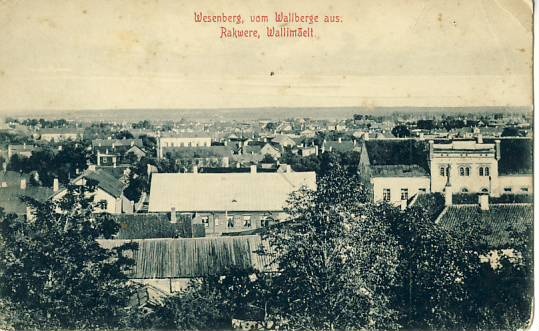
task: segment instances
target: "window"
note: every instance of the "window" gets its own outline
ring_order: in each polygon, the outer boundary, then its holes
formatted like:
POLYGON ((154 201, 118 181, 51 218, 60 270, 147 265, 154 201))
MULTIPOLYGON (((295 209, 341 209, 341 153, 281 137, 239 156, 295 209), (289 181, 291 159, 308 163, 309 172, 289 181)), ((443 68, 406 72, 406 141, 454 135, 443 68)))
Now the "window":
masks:
POLYGON ((108 206, 108 204, 107 200, 103 200, 105 199, 98 201, 97 205, 99 209, 106 210, 108 206))
POLYGON ((108 162, 108 158, 107 157, 103 157, 102 159, 102 163, 105 164, 108 162))
POLYGON ((440 176, 441 176, 445 177, 446 175, 446 170, 445 166, 441 166, 443 167, 440 167, 440 176))
POLYGON ((244 223, 244 227, 251 227, 251 216, 247 216, 249 215, 243 217, 244 223))
POLYGON ((490 176, 490 174, 489 167, 485 167, 484 172, 485 172, 485 176, 490 176))
POLYGON ((461 191, 463 193, 467 193, 470 191, 466 188, 462 188, 461 191))
POLYGON ((421 193, 426 193, 427 189, 426 191, 426 188, 420 188, 417 190, 421 193))
POLYGON ((408 200, 408 189, 406 188, 402 188, 401 191, 401 200, 408 200))
POLYGON ((214 220, 215 227, 216 226, 220 225, 219 224, 219 218, 215 217, 214 220))
POLYGON ((521 191, 526 192, 530 191, 529 190, 528 187, 523 187, 522 186, 521 191))
POLYGON ((232 216, 227 216, 227 227, 229 228, 233 228, 234 226, 234 217, 232 216))
POLYGON ((207 216, 205 216, 201 218, 202 222, 206 228, 209 227, 209 217, 207 216))
POLYGON ((488 189, 486 188, 482 188, 481 191, 483 193, 488 193, 488 189))
POLYGON ((386 201, 387 202, 391 200, 391 194, 390 189, 386 188, 384 189, 383 190, 383 201, 386 201))
POLYGON ((269 226, 270 220, 270 218, 269 217, 265 217, 261 219, 261 225, 262 227, 266 227, 269 226))
POLYGON ((512 188, 510 187, 505 187, 504 190, 504 192, 512 192, 512 188))
POLYGON ((479 176, 484 176, 484 171, 483 167, 479 167, 479 176))
POLYGON ((460 176, 464 176, 465 174, 465 172, 464 167, 459 167, 459 172, 460 176))
POLYGON ((465 170, 465 174, 466 176, 470 176, 470 167, 466 167, 465 170))
POLYGON ((463 166, 459 167, 459 172, 460 176, 470 176, 470 167, 461 167, 463 166))

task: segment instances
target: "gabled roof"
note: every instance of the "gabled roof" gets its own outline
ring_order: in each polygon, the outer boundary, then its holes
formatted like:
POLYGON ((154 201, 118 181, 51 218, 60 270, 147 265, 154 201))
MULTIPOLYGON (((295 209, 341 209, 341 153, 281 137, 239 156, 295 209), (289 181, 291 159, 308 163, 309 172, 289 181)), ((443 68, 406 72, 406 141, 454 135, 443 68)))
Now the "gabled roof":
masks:
POLYGON ((97 240, 103 248, 113 248, 128 242, 136 242, 139 249, 131 253, 135 263, 133 270, 128 273, 128 277, 137 279, 158 278, 189 278, 213 275, 220 275, 230 269, 247 269, 268 270, 269 259, 256 253, 263 245, 267 247, 258 235, 251 236, 219 237, 168 239, 124 240, 97 240))
POLYGON ((290 137, 286 135, 277 135, 271 140, 273 143, 277 143, 281 145, 296 145, 296 141, 290 137))
POLYGON ((109 172, 102 169, 98 169, 94 171, 92 170, 87 170, 79 176, 72 180, 73 183, 77 182, 78 180, 82 178, 94 180, 98 182, 97 186, 108 193, 114 197, 118 198, 122 195, 125 184, 115 177, 109 172))
POLYGON ((472 223, 478 224, 483 231, 483 241, 492 248, 510 248, 513 238, 511 238, 508 229, 513 229, 519 231, 524 231, 527 224, 533 223, 533 204, 491 204, 488 211, 481 211, 478 205, 456 205, 448 207, 442 213, 438 221, 440 225, 452 230, 456 230, 472 223))
POLYGON ((174 207, 178 211, 182 212, 205 211, 279 211, 285 207, 289 194, 304 185, 312 189, 316 189, 316 176, 314 172, 292 172, 288 173, 202 173, 174 173, 156 174, 152 176, 149 207, 149 212, 168 212, 174 207))

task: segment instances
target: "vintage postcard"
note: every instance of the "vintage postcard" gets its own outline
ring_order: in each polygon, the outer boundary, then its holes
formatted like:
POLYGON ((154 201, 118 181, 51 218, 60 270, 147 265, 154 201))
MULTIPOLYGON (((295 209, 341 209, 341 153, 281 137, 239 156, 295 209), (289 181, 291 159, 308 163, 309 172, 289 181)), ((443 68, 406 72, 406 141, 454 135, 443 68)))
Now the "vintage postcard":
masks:
POLYGON ((71 0, 0 0, 0 305, 0 330, 260 330, 275 329, 345 330, 522 330, 533 326, 533 139, 533 4, 532 0, 456 1, 430 0, 230 0, 71 0))

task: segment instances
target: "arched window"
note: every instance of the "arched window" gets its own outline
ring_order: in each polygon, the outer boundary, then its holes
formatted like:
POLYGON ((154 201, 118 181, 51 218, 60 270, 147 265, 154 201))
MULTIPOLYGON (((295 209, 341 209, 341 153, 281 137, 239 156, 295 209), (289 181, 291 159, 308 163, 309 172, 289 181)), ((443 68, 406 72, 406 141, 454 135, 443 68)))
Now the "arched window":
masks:
POLYGON ((459 167, 459 172, 460 176, 464 176, 465 174, 465 172, 464 167, 459 167))
POLYGON ((484 171, 483 167, 479 167, 479 176, 484 176, 484 171))
POLYGON ((482 188, 481 191, 483 193, 488 193, 488 189, 486 188, 482 188))
POLYGON ((446 176, 445 166, 441 166, 440 169, 440 175, 442 176, 446 176))
POLYGON ((485 172, 485 176, 490 176, 490 174, 489 167, 485 167, 484 174, 485 172))
POLYGON ((470 191, 466 188, 462 188, 461 191, 463 193, 467 193, 470 191))
POLYGON ((465 170, 465 172, 466 176, 470 176, 470 167, 466 167, 465 170))

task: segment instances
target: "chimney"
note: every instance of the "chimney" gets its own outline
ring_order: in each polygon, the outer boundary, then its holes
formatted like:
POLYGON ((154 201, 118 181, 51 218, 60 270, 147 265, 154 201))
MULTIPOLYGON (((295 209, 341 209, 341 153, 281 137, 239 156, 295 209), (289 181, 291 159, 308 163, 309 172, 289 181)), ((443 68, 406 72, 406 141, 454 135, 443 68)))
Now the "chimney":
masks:
POLYGON ((62 151, 63 150, 63 146, 61 145, 58 146, 58 151, 62 151))
POLYGON ((27 206, 26 209, 26 215, 27 221, 34 221, 35 219, 35 215, 31 207, 29 206, 27 206))
POLYGON ((171 208, 170 219, 170 223, 175 224, 177 223, 176 212, 176 208, 174 207, 171 208))
POLYGON ((192 172, 196 174, 197 172, 198 174, 198 166, 197 165, 193 165, 192 170, 192 172))
POLYGON ((483 137, 481 133, 478 133, 477 136, 477 143, 479 144, 483 144, 483 137))
POLYGON ((452 206, 452 196, 453 192, 452 191, 452 187, 450 186, 446 186, 445 189, 444 193, 445 195, 445 206, 452 206))
POLYGON ((400 210, 402 211, 406 210, 408 201, 406 199, 402 199, 400 202, 400 210))
POLYGON ((58 192, 59 190, 59 183, 58 178, 54 178, 53 183, 53 192, 58 192))
POLYGON ((252 174, 256 174, 257 172, 257 166, 255 165, 251 165, 250 168, 250 173, 252 174))
POLYGON ((434 141, 433 140, 429 140, 428 142, 429 146, 429 160, 432 160, 433 156, 434 141))
POLYGON ((80 174, 80 170, 81 169, 77 168, 75 170, 76 175, 79 175, 80 174))
POLYGON ((116 164, 117 160, 116 162, 116 157, 113 157, 112 161, 113 163, 113 167, 116 168, 116 164))
POLYGON ((501 159, 501 155, 500 140, 498 139, 496 140, 495 141, 495 156, 496 160, 500 160, 501 159))
POLYGON ((340 136, 338 139, 338 143, 342 143, 342 139, 340 136))
POLYGON ((25 190, 27 188, 27 184, 26 179, 24 179, 24 178, 20 180, 20 188, 21 190, 25 190))
POLYGON ((488 211, 489 209, 489 195, 487 194, 479 194, 478 196, 479 200, 479 204, 481 212, 482 211, 488 211))

